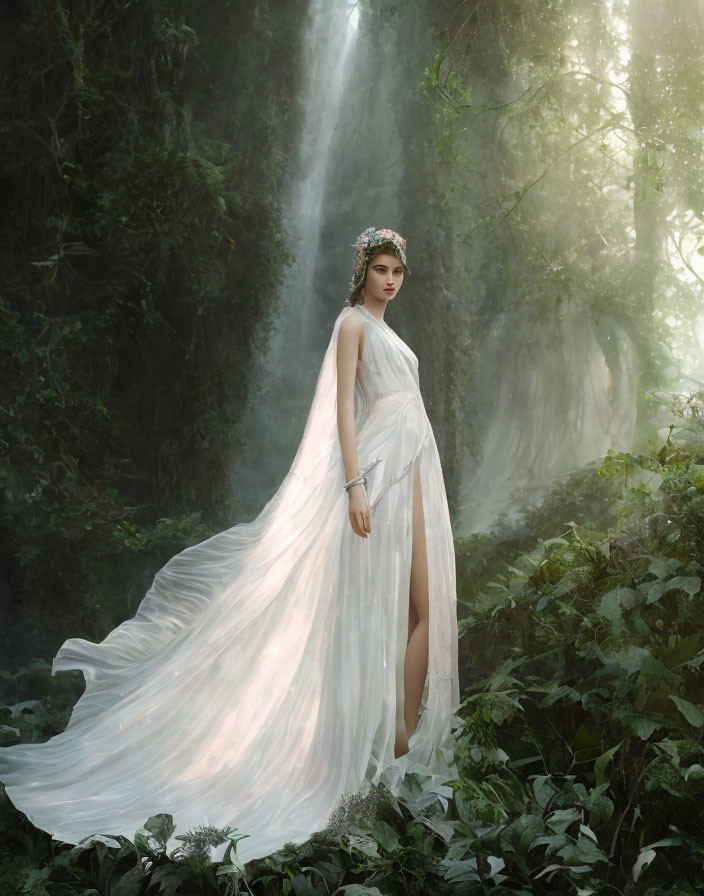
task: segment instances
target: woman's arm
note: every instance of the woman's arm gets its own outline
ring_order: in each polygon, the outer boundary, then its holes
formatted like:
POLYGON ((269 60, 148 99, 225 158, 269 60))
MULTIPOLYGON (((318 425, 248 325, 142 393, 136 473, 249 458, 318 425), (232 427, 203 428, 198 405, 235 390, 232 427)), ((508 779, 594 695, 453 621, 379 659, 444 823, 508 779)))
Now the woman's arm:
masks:
MULTIPOLYGON (((345 481, 355 478, 359 472, 354 413, 354 397, 357 363, 363 349, 364 329, 361 320, 355 315, 348 315, 340 324, 337 346, 337 427, 345 473, 345 481)), ((365 538, 371 530, 370 512, 363 483, 358 483, 348 488, 350 522, 356 534, 365 538)))

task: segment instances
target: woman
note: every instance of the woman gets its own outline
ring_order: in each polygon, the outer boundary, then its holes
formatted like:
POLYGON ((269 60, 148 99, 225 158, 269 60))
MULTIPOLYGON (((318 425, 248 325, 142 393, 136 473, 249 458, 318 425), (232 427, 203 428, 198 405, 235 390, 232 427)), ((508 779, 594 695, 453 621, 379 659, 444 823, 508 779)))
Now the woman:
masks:
POLYGON ((282 485, 254 521, 234 527, 176 555, 156 576, 135 617, 123 623, 97 645, 78 638, 66 641, 54 661, 54 671, 81 668, 87 684, 65 731, 44 744, 22 744, 0 750, 0 776, 12 800, 39 827, 72 844, 94 833, 133 835, 151 814, 171 813, 179 834, 199 825, 233 826, 248 837, 237 845, 241 861, 262 857, 290 841, 299 843, 324 826, 344 793, 355 793, 381 780, 393 783, 411 763, 428 762, 434 746, 447 738, 452 710, 458 701, 454 550, 438 452, 420 394, 416 356, 383 320, 386 305, 398 294, 406 270, 405 241, 393 231, 369 228, 357 239, 351 298, 336 320, 299 450, 282 485))

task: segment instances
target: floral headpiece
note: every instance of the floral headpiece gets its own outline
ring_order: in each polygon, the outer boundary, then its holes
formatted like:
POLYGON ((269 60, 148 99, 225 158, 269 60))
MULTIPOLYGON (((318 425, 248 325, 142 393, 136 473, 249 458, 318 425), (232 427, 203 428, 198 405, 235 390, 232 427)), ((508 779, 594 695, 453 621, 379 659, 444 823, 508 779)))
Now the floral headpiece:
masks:
POLYGON ((360 234, 352 245, 355 250, 354 274, 350 282, 350 289, 354 290, 364 281, 372 250, 379 245, 386 243, 391 243, 403 265, 406 273, 410 273, 405 256, 406 242, 404 238, 394 231, 389 229, 378 229, 370 227, 360 234))

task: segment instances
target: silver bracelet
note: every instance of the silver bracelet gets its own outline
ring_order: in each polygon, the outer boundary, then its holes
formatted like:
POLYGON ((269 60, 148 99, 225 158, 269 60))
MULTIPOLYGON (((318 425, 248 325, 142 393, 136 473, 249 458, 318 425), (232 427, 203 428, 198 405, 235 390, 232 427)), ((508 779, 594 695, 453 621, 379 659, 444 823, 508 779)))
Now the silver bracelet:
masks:
POLYGON ((366 486, 366 474, 381 461, 381 458, 377 458, 365 466, 356 477, 354 477, 344 484, 345 491, 347 490, 353 485, 362 482, 366 486))
POLYGON ((362 473, 355 477, 344 484, 344 488, 347 490, 354 485, 360 483, 360 482, 366 486, 366 476, 362 473))

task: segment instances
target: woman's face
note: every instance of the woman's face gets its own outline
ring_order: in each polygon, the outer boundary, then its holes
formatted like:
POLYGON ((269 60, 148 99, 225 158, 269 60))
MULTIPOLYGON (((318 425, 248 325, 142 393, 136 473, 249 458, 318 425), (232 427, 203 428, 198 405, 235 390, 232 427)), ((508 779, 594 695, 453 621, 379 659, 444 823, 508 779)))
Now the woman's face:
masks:
POLYGON ((404 266, 398 257, 392 254, 380 254, 372 258, 367 268, 363 293, 365 301, 370 300, 385 303, 396 295, 401 287, 404 277, 404 266))

